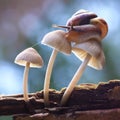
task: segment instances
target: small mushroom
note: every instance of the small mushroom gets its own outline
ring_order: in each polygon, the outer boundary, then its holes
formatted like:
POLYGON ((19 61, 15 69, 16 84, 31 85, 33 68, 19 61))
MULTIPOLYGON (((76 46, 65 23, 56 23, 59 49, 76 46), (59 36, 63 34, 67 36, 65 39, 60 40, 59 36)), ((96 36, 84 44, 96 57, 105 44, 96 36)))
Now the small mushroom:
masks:
POLYGON ((28 77, 29 69, 30 67, 39 68, 43 66, 43 62, 42 58, 35 49, 30 47, 31 48, 28 48, 21 52, 21 53, 17 55, 14 62, 17 64, 24 66, 25 66, 23 78, 23 88, 24 94, 23 94, 25 102, 26 101, 28 101, 29 100, 28 95, 28 77))
POLYGON ((60 30, 56 30, 56 31, 49 32, 49 33, 45 35, 42 41, 42 44, 46 45, 53 48, 53 51, 49 60, 47 68, 45 77, 44 90, 44 100, 45 106, 48 106, 49 104, 49 91, 50 79, 53 66, 56 56, 58 52, 59 51, 65 54, 70 54, 71 52, 71 47, 70 43, 65 37, 66 33, 64 31, 60 30))
POLYGON ((86 42, 79 44, 77 44, 73 45, 72 50, 72 51, 79 59, 83 61, 82 63, 75 74, 70 83, 66 89, 66 90, 62 98, 61 103, 62 106, 65 105, 65 104, 70 96, 75 86, 79 80, 82 75, 85 68, 86 68, 87 64, 92 67, 99 70, 103 68, 105 60, 104 54, 102 49, 101 42, 97 41, 93 39, 91 40, 90 40, 86 42))

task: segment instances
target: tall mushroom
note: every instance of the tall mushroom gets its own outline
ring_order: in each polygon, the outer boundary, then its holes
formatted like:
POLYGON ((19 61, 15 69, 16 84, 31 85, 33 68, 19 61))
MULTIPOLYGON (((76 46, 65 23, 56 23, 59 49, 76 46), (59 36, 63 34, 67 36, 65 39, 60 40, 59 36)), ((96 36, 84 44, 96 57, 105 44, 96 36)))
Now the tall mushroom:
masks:
POLYGON ((42 44, 49 46, 53 48, 53 51, 49 60, 47 68, 45 77, 44 90, 44 100, 45 106, 48 106, 49 104, 49 91, 50 79, 53 66, 56 56, 58 52, 59 51, 66 54, 70 54, 71 52, 71 47, 70 43, 65 37, 66 33, 64 31, 60 30, 55 30, 57 31, 53 31, 45 35, 42 41, 42 44))
POLYGON ((91 12, 84 10, 80 10, 73 14, 71 18, 67 20, 66 26, 56 25, 52 26, 54 27, 67 28, 68 31, 67 32, 66 37, 68 40, 72 45, 72 52, 76 55, 81 59, 84 60, 80 67, 79 66, 78 70, 71 81, 64 94, 61 101, 61 105, 64 105, 68 99, 74 87, 80 78, 87 64, 96 69, 102 69, 105 59, 104 54, 102 50, 101 44, 101 40, 105 37, 108 31, 108 27, 106 21, 101 18, 98 18, 97 15, 91 12))
POLYGON ((66 90, 62 98, 61 103, 62 106, 65 105, 75 86, 79 80, 83 73, 85 68, 86 68, 87 64, 92 67, 99 70, 102 69, 105 61, 105 59, 101 44, 101 43, 95 40, 89 40, 89 41, 79 44, 77 44, 73 45, 72 51, 79 59, 83 61, 82 63, 73 77, 71 81, 66 89, 66 90))
MULTIPOLYGON (((84 60, 80 67, 79 67, 77 71, 67 88, 63 96, 61 101, 61 105, 65 105, 65 104, 67 101, 73 90, 75 86, 79 80, 84 70, 87 65, 87 64, 92 67, 99 70, 102 69, 105 61, 104 53, 101 46, 101 41, 106 35, 108 31, 108 27, 106 22, 105 21, 105 20, 97 18, 93 18, 93 21, 91 18, 90 23, 90 24, 94 25, 99 29, 101 34, 99 34, 99 31, 96 35, 100 36, 97 38, 97 36, 95 39, 95 36, 91 34, 92 35, 89 40, 89 37, 88 37, 84 37, 87 38, 86 41, 81 43, 82 42, 74 42, 73 46, 72 47, 72 51, 79 59, 84 60), (99 39, 98 39, 99 37, 101 38, 99 39), (93 36, 93 38, 91 37, 93 36)), ((86 33, 86 36, 89 34, 87 33, 86 33)), ((75 35, 74 37, 76 37, 75 35)))
POLYGON ((28 95, 28 77, 29 69, 30 67, 39 68, 43 66, 43 62, 42 58, 35 49, 30 47, 31 48, 28 48, 21 52, 21 53, 17 55, 14 62, 17 64, 24 66, 25 66, 23 78, 23 88, 24 94, 23 94, 25 102, 26 101, 28 101, 29 100, 28 95))

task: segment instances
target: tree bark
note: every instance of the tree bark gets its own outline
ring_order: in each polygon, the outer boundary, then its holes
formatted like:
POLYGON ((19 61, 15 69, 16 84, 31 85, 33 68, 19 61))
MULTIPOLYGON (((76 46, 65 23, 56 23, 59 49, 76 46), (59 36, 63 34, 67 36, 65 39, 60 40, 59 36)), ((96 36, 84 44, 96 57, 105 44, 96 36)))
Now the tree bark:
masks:
POLYGON ((22 95, 0 96, 0 115, 13 115, 14 120, 61 120, 88 120, 109 120, 116 120, 120 119, 120 80, 112 80, 110 81, 105 83, 93 84, 83 84, 76 86, 69 99, 66 105, 62 107, 59 105, 62 96, 65 90, 65 88, 60 91, 52 90, 50 90, 50 107, 45 109, 44 104, 43 95, 43 91, 38 92, 30 94, 29 95, 29 101, 27 102, 26 103, 23 99, 23 95, 22 95))
POLYGON ((31 115, 20 115, 14 116, 14 120, 120 120, 120 109, 112 109, 108 110, 99 110, 79 111, 72 112, 63 114, 58 114, 56 115, 57 114, 47 113, 42 113, 31 115))

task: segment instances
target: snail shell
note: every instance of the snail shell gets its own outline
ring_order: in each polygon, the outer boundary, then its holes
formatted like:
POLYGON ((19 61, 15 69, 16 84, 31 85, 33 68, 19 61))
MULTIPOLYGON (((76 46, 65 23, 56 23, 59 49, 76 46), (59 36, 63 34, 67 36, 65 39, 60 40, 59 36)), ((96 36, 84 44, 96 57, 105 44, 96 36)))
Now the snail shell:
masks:
POLYGON ((99 28, 101 32, 101 37, 102 39, 107 35, 108 31, 108 27, 107 23, 104 19, 97 17, 98 18, 91 19, 90 22, 92 24, 99 28))
POLYGON ((89 24, 90 23, 90 19, 95 18, 98 16, 94 13, 84 10, 80 10, 78 11, 74 14, 73 15, 70 19, 69 18, 66 24, 68 26, 75 26, 80 25, 89 24))

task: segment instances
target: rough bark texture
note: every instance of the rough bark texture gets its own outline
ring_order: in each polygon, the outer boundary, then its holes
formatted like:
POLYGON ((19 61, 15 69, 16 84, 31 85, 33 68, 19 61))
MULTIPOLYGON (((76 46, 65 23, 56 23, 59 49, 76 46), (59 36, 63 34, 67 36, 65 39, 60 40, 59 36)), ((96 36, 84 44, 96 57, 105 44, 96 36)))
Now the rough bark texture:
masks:
POLYGON ((43 93, 42 91, 35 93, 29 95, 30 99, 28 103, 23 100, 23 95, 3 96, 0 97, 0 115, 14 115, 14 120, 61 120, 89 120, 112 120, 116 120, 120 119, 120 80, 112 80, 106 83, 101 83, 97 85, 95 84, 82 84, 78 86, 76 86, 69 99, 66 105, 67 106, 62 107, 61 108, 59 104, 62 96, 65 90, 66 89, 62 89, 61 91, 50 90, 50 106, 49 108, 45 108, 44 106, 43 93))
POLYGON ((120 120, 120 109, 112 109, 110 110, 100 110, 84 111, 77 111, 69 113, 61 114, 58 115, 49 113, 42 113, 31 115, 22 115, 14 116, 14 120, 120 120))

